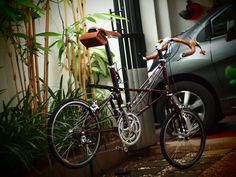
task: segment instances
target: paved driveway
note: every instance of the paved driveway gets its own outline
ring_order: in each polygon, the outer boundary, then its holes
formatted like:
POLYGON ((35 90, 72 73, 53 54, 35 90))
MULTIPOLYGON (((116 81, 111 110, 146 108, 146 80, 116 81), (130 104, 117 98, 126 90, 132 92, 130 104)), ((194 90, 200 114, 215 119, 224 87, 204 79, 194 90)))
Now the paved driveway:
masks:
POLYGON ((208 135, 206 143, 206 147, 202 157, 197 164, 190 168, 185 170, 180 170, 175 168, 171 166, 164 160, 160 150, 159 144, 150 147, 144 150, 130 154, 129 160, 125 162, 119 166, 101 175, 101 176, 106 177, 155 177, 186 177, 200 177, 198 176, 207 177, 236 177, 235 169, 236 163, 236 115, 228 117, 219 123, 216 128, 212 134, 208 135))

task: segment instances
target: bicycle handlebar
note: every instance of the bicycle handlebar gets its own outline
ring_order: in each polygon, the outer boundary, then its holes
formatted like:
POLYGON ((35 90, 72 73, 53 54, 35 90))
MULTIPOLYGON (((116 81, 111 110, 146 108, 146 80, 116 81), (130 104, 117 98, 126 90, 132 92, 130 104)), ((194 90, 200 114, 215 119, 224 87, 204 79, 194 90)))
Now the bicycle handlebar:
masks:
MULTIPOLYGON (((171 42, 177 42, 185 45, 189 47, 191 49, 186 51, 181 54, 182 57, 186 57, 191 55, 195 53, 195 48, 198 47, 199 47, 201 51, 199 52, 204 55, 205 55, 205 52, 197 42, 196 40, 189 41, 176 37, 172 38, 166 38, 162 40, 159 41, 156 46, 157 50, 161 50, 163 51, 168 49, 168 44, 171 42)), ((143 58, 146 60, 156 59, 158 57, 158 53, 153 54, 149 55, 143 58)))

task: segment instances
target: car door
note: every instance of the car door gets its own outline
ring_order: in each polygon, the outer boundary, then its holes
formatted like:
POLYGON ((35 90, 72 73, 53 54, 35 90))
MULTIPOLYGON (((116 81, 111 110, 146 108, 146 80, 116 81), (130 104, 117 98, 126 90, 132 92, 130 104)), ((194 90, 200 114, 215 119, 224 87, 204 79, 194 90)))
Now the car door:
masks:
POLYGON ((236 40, 235 35, 236 37, 235 24, 235 16, 232 5, 230 5, 214 17, 211 20, 211 33, 212 31, 211 40, 211 49, 212 61, 214 65, 219 81, 222 87, 222 91, 220 97, 224 113, 229 112, 236 111, 236 83, 234 83, 235 78, 232 72, 236 72, 236 40))

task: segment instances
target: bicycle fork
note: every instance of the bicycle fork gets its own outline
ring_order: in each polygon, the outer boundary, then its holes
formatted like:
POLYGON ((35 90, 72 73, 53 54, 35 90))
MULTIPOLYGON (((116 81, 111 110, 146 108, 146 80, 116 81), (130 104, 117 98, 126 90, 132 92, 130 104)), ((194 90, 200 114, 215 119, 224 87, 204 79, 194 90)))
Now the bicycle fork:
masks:
POLYGON ((187 130, 191 130, 192 125, 191 124, 190 120, 186 117, 185 116, 183 112, 183 108, 179 107, 180 106, 176 104, 172 98, 171 96, 170 99, 170 106, 174 108, 170 108, 174 110, 173 114, 176 114, 176 120, 175 117, 172 117, 173 121, 173 126, 175 133, 177 133, 179 138, 187 138, 189 134, 189 131, 187 130))

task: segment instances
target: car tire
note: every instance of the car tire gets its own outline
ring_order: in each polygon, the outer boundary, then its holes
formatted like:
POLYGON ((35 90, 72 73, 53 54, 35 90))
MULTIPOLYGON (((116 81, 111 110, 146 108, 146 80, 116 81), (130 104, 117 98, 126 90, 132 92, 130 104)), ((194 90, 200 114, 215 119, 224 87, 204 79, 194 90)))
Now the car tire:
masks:
MULTIPOLYGON (((206 88, 199 84, 191 81, 180 81, 182 82, 178 82, 173 85, 173 97, 176 102, 181 105, 185 107, 183 108, 190 111, 192 111, 195 113, 202 119, 205 126, 206 130, 211 130, 214 126, 216 124, 217 116, 218 116, 216 106, 213 95, 209 92, 206 88)), ((166 97, 162 97, 154 106, 154 113, 156 120, 157 121, 161 124, 162 124, 167 115, 166 110, 166 106, 167 102, 166 97)))

